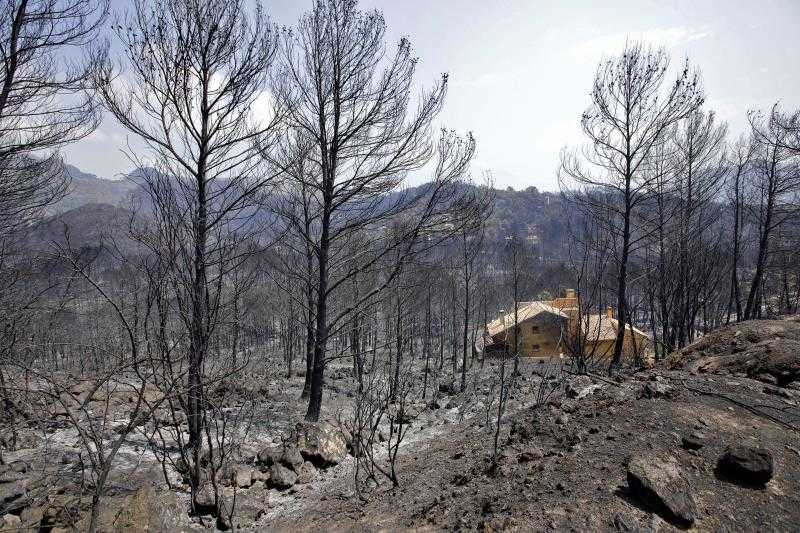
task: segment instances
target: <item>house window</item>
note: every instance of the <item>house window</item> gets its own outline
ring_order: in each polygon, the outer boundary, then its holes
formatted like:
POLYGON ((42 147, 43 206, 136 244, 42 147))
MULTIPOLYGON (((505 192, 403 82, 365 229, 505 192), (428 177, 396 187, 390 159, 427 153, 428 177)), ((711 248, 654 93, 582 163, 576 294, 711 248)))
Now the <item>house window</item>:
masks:
POLYGON ((538 333, 539 331, 539 326, 534 326, 536 325, 532 326, 532 333, 538 333))
POLYGON ((535 344, 532 346, 532 350, 535 352, 540 351, 540 346, 539 344, 535 344))

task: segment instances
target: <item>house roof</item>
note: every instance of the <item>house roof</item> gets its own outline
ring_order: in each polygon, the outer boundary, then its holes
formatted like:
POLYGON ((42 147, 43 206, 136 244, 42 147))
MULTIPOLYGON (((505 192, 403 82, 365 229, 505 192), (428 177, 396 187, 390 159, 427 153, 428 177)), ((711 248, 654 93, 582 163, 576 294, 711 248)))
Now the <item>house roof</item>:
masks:
MULTIPOLYGON (((588 341, 596 341, 615 340, 618 326, 618 319, 602 314, 592 314, 583 316, 582 323, 582 329, 588 341)), ((563 318, 569 318, 566 314, 558 308, 545 301, 531 301, 529 302, 520 302, 517 323, 519 324, 542 313, 548 313, 563 318)), ((512 311, 497 319, 487 325, 486 332, 491 338, 513 327, 514 323, 514 312, 512 311)), ((633 332, 638 335, 649 338, 647 334, 637 328, 626 325, 626 332, 633 332)))
MULTIPOLYGON (((563 318, 567 318, 566 314, 546 302, 538 301, 533 301, 529 302, 520 302, 517 313, 517 325, 542 313, 549 313, 563 318)), ((487 325, 487 333, 492 337, 514 326, 514 310, 493 321, 487 325)))
MULTIPOLYGON (((615 340, 617 335, 618 321, 616 318, 612 318, 602 314, 585 315, 582 320, 582 328, 587 340, 592 341, 598 341, 615 340)), ((626 332, 632 331, 638 335, 649 338, 647 334, 635 327, 631 329, 631 326, 626 324, 626 332)))

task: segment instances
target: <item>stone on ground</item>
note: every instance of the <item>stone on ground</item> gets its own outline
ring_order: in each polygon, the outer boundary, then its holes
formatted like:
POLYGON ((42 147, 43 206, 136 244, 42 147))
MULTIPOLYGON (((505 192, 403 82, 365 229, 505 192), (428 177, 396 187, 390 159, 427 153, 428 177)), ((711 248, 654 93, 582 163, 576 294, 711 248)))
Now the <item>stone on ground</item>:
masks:
POLYGON ((741 446, 728 447, 718 461, 718 470, 720 474, 732 480, 743 484, 755 486, 763 486, 772 478, 774 467, 772 455, 766 449, 741 446))
POLYGON ((0 483, 0 513, 4 514, 22 510, 28 503, 26 484, 25 479, 4 483, 0 483))
POLYGON ((324 467, 338 464, 347 456, 347 448, 345 439, 340 430, 328 422, 317 422, 315 423, 298 423, 295 428, 294 441, 302 456, 316 465, 324 467))
POLYGON ((296 471, 299 466, 303 464, 304 460, 299 450, 295 447, 288 447, 283 451, 280 462, 284 465, 296 471))
POLYGON ((266 466, 271 466, 276 463, 280 462, 283 452, 281 448, 274 446, 268 446, 261 449, 257 454, 257 462, 266 466))
POLYGON ((694 432, 688 435, 684 435, 682 438, 682 447, 688 450, 698 450, 704 447, 706 440, 705 435, 699 432, 694 432))
POLYGON ((212 483, 207 482, 200 486, 195 497, 195 502, 199 512, 214 510, 215 502, 214 492, 212 483))
POLYGON ((270 481, 271 485, 280 490, 284 490, 293 486, 297 480, 297 474, 293 471, 280 464, 276 463, 270 467, 270 481))
POLYGON ((664 382, 650 381, 645 384, 642 390, 641 397, 652 399, 665 398, 671 398, 674 394, 673 388, 664 382))
POLYGON ((581 399, 590 395, 602 387, 598 384, 594 384, 589 376, 577 376, 566 384, 565 391, 567 398, 581 399))
POLYGON ((639 527, 637 523, 634 518, 628 515, 620 513, 617 513, 613 519, 614 525, 616 530, 622 532, 639 532, 639 527))
POLYGON ((240 488, 248 488, 253 484, 252 469, 245 466, 239 465, 234 468, 233 473, 233 478, 232 480, 235 487, 240 488))
POLYGON ((697 512, 695 503, 688 484, 681 474, 676 458, 670 456, 638 455, 631 459, 628 466, 627 477, 628 484, 632 495, 655 510, 660 512, 663 516, 677 525, 688 527, 693 524, 697 512))

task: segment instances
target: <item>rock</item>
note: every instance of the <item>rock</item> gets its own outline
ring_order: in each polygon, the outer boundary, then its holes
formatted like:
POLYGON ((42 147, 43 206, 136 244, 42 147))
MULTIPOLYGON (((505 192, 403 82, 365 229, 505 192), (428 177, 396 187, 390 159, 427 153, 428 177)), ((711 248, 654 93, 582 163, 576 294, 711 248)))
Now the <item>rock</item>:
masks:
POLYGON ((41 445, 42 439, 35 431, 28 429, 22 428, 15 433, 9 429, 0 433, 0 444, 6 448, 11 450, 15 450, 36 448, 41 445))
POLYGON ((302 465, 304 461, 303 457, 299 450, 295 447, 287 447, 283 452, 279 461, 284 465, 296 471, 298 467, 302 465))
POLYGON ((206 482, 199 487, 195 496, 195 504, 198 513, 210 512, 215 511, 215 498, 214 489, 212 483, 206 482))
POLYGON ((172 411, 172 410, 164 408, 165 409, 160 409, 152 416, 157 427, 171 427, 183 425, 187 423, 187 418, 184 412, 179 410, 172 411))
MULTIPOLYGON (((184 503, 179 500, 177 494, 171 490, 157 491, 153 486, 145 486, 128 496, 107 501, 102 507, 98 520, 98 531, 119 531, 129 533, 145 533, 155 531, 186 531, 189 517, 185 510, 184 503)), ((88 530, 88 523, 89 517, 85 516, 76 528, 79 532, 88 530)))
POLYGON ((681 440, 683 448, 689 450, 698 450, 704 447, 706 440, 706 436, 702 433, 698 432, 694 432, 688 435, 684 435, 681 440))
POLYGON ((297 475, 296 484, 307 484, 312 482, 316 473, 316 469, 312 463, 308 461, 304 461, 301 465, 297 466, 294 470, 297 475))
POLYGON ((756 379, 765 383, 776 385, 779 383, 777 377, 771 374, 767 373, 761 373, 755 376, 756 379))
POLYGON ((258 451, 256 459, 258 463, 267 466, 271 466, 274 464, 279 463, 283 455, 282 449, 274 446, 268 446, 258 451))
POLYGON ((624 532, 639 532, 639 528, 637 523, 636 523, 635 519, 626 514, 618 513, 614 515, 613 522, 615 527, 617 531, 624 532))
POLYGON ((73 396, 82 400, 89 394, 99 389, 97 385, 94 382, 86 380, 78 383, 74 385, 69 389, 70 393, 73 396))
POLYGON ((295 428, 294 441, 303 457, 318 466, 324 467, 338 464, 347 456, 347 448, 345 439, 340 430, 328 422, 317 422, 315 423, 298 423, 295 428))
POLYGON ((25 508, 29 503, 27 495, 27 484, 26 480, 19 480, 0 484, 0 514, 4 514, 18 512, 25 508))
POLYGON ((545 454, 542 449, 538 447, 534 447, 529 450, 526 450, 520 453, 517 457, 518 462, 522 463, 535 461, 543 458, 545 454))
POLYGON ((603 387, 601 385, 593 383, 591 379, 587 376, 578 376, 567 383, 565 389, 566 397, 574 399, 581 399, 592 394, 603 387))
POLYGON ((772 478, 774 466, 771 453, 763 448, 755 448, 743 446, 728 447, 718 461, 718 471, 721 475, 739 483, 754 486, 763 486, 772 478))
POLYGON ((632 495, 655 510, 660 512, 669 520, 683 527, 688 527, 693 524, 697 512, 695 503, 688 484, 681 474, 677 460, 672 456, 639 455, 632 457, 628 465, 627 476, 628 484, 632 495))
POLYGON ((641 396, 644 398, 654 399, 661 398, 672 398, 674 395, 674 391, 672 387, 663 382, 650 381, 645 384, 642 390, 641 396))
POLYGON ((254 484, 258 482, 262 482, 266 483, 270 478, 269 471, 263 472, 259 470, 254 470, 251 474, 251 478, 254 484))
POLYGON ((28 471, 28 465, 23 461, 14 461, 9 465, 11 470, 14 472, 19 473, 24 473, 28 471))
POLYGON ((452 479, 452 484, 456 486, 463 486, 469 483, 470 479, 469 473, 461 473, 463 474, 458 474, 452 479))
POLYGON ((45 509, 40 524, 40 530, 49 531, 54 531, 60 527, 65 527, 72 529, 76 522, 80 511, 80 499, 71 495, 65 494, 58 494, 45 509))
POLYGON ((417 418, 418 418, 426 406, 421 403, 411 403, 409 402, 404 405, 396 404, 391 404, 389 414, 395 418, 397 422, 405 424, 410 424, 417 418))
POLYGON ((38 531, 40 523, 43 517, 44 510, 40 507, 36 506, 32 506, 24 509, 20 515, 19 515, 24 527, 38 531))
POLYGON ((563 413, 556 418, 556 423, 560 425, 564 425, 568 423, 570 418, 568 414, 564 413, 563 413))
POLYGON ((438 389, 440 393, 448 395, 453 395, 458 393, 458 390, 454 382, 444 382, 440 383, 438 389))
POLYGON ((794 399, 794 395, 792 391, 786 388, 779 387, 767 385, 763 388, 764 393, 781 397, 785 399, 794 399))
POLYGON ((297 474, 293 471, 277 463, 270 466, 270 481, 271 485, 280 490, 284 490, 293 486, 297 480, 297 474))
POLYGON ((248 488, 252 485, 253 481, 252 473, 252 469, 248 467, 240 465, 237 465, 233 470, 233 476, 232 481, 234 486, 238 488, 248 488))
POLYGON ((231 518, 228 507, 232 502, 233 494, 227 495, 225 499, 226 511, 219 515, 217 527, 222 530, 231 529, 235 531, 258 531, 263 529, 254 527, 254 524, 265 511, 266 502, 263 496, 252 497, 247 493, 241 493, 236 496, 234 512, 231 518))
POLYGON ((22 522, 19 516, 12 514, 5 514, 2 518, 2 529, 17 529, 21 527, 22 522))

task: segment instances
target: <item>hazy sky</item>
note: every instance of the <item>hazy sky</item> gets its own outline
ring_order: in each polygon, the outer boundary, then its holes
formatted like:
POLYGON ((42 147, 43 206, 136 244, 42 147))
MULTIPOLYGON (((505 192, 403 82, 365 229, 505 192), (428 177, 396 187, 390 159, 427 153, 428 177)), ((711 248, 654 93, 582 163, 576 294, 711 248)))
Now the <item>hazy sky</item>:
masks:
MULTIPOLYGON (((800 106, 800 0, 686 1, 660 1, 408 0, 361 0, 361 7, 383 10, 391 43, 403 36, 409 36, 420 59, 417 78, 418 87, 429 86, 442 71, 450 73, 450 89, 440 123, 461 132, 472 131, 478 140, 478 153, 473 165, 474 176, 491 169, 497 186, 523 188, 533 185, 543 190, 555 190, 559 149, 582 142, 578 124, 581 112, 587 107, 590 86, 598 62, 604 57, 620 53, 627 37, 667 47, 676 66, 686 55, 702 72, 708 98, 706 105, 730 124, 732 137, 745 130, 747 109, 766 108, 778 99, 788 107, 800 106)), ((95 135, 64 151, 68 162, 106 178, 131 170, 122 150, 127 134, 107 118, 95 135)), ((311 0, 262 0, 277 24, 293 25, 311 0)))

